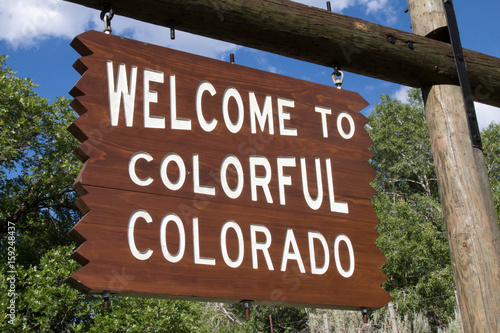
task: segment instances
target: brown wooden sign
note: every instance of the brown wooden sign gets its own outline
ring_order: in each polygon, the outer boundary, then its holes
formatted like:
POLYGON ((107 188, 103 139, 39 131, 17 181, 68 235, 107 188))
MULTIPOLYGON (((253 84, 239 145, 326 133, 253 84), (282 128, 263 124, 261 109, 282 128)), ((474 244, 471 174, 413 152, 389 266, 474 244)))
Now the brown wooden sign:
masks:
POLYGON ((85 163, 74 186, 81 195, 78 206, 86 214, 70 233, 82 244, 72 256, 84 266, 68 279, 69 283, 84 292, 233 302, 247 299, 262 304, 283 304, 314 307, 347 308, 380 308, 391 298, 380 286, 386 278, 379 268, 386 260, 374 243, 378 235, 374 228, 378 221, 370 201, 375 192, 370 185, 376 174, 369 164, 371 142, 365 130, 366 118, 358 112, 368 104, 358 94, 101 33, 91 31, 77 36, 71 44, 82 56, 74 66, 83 75, 71 93, 75 98, 73 106, 80 116, 69 129, 82 143, 77 153, 85 163))

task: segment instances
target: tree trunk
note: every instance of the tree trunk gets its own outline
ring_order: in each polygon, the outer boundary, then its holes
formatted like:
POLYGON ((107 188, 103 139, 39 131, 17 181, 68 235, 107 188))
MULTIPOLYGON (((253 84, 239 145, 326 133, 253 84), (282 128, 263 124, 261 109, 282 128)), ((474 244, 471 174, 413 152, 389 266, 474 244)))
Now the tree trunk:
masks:
MULTIPOLYGON (((454 85, 435 85, 423 89, 426 116, 429 129, 440 194, 447 231, 453 270, 458 293, 459 304, 465 332, 500 332, 500 232, 483 154, 481 150, 472 147, 461 88, 454 85)), ((413 30, 420 35, 429 35, 447 26, 442 0, 408 0, 413 30)))

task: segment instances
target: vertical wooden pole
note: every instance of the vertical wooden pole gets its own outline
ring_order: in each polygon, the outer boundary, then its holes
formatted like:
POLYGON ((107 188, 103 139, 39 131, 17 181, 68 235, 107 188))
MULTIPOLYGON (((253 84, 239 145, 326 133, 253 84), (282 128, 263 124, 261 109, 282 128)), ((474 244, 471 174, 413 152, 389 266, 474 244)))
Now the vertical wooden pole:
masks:
MULTIPOLYGON (((458 293, 459 304, 465 332, 500 332, 500 232, 487 172, 482 151, 471 146, 463 96, 459 86, 449 85, 435 85, 423 89, 426 116, 430 134, 440 194, 447 231, 453 270, 458 293)), ((447 26, 443 0, 408 0, 412 27, 415 34, 432 37, 447 26)))
POLYGON ((388 303, 388 304, 390 315, 392 325, 392 329, 393 333, 399 333, 399 331, 397 325, 396 315, 395 311, 392 300, 391 302, 388 303))
POLYGON ((325 330, 326 333, 330 333, 329 324, 328 316, 327 313, 324 313, 323 315, 325 330))

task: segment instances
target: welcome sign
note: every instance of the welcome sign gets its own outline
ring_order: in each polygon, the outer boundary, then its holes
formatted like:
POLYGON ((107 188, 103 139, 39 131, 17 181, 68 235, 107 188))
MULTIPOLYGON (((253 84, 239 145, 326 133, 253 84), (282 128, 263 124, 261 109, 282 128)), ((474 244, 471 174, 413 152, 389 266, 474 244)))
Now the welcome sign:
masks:
POLYGON ((299 306, 341 308, 380 308, 391 298, 380 286, 386 278, 379 268, 386 260, 374 243, 378 235, 374 228, 378 221, 370 201, 375 192, 370 185, 376 174, 369 163, 371 142, 365 129, 366 118, 358 112, 368 104, 358 94, 101 33, 90 31, 76 37, 71 45, 83 56, 74 65, 82 76, 71 93, 74 97, 73 106, 80 116, 69 129, 82 143, 77 153, 85 163, 75 184, 80 196, 78 206, 85 215, 70 233, 82 244, 72 256, 84 266, 67 279, 70 284, 83 292, 233 302, 248 300, 261 304, 283 304, 299 306))

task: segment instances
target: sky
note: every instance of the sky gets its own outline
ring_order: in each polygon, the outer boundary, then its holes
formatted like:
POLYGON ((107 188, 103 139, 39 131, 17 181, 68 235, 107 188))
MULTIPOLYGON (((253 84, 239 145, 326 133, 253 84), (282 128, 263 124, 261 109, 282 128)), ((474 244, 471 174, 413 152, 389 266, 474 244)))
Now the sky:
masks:
MULTIPOLYGON (((80 56, 68 45, 75 36, 87 30, 103 30, 104 26, 99 11, 60 0, 0 0, 0 54, 8 55, 7 63, 20 77, 29 78, 38 85, 36 92, 41 96, 53 100, 60 96, 70 97, 68 93, 81 76, 71 66, 80 56)), ((312 64, 228 43, 177 31, 175 40, 171 40, 169 29, 115 15, 111 23, 114 34, 153 44, 164 46, 229 62, 229 53, 235 53, 235 62, 241 65, 334 87, 331 77, 332 68, 312 64)), ((463 47, 500 58, 500 30, 498 26, 498 16, 500 12, 500 0, 477 0, 473 1, 455 0, 454 4, 463 47)), ((407 0, 332 0, 331 5, 334 12, 405 31, 411 32, 409 13, 403 13, 407 7, 407 0)), ((382 93, 406 101, 406 87, 392 83, 345 72, 343 89, 357 92, 371 104, 361 112, 366 115, 372 111, 382 93)), ((476 103, 476 109, 481 130, 493 121, 500 122, 500 109, 482 104, 476 103)), ((326 9, 326 0, 301 0, 297 2, 326 9)))

